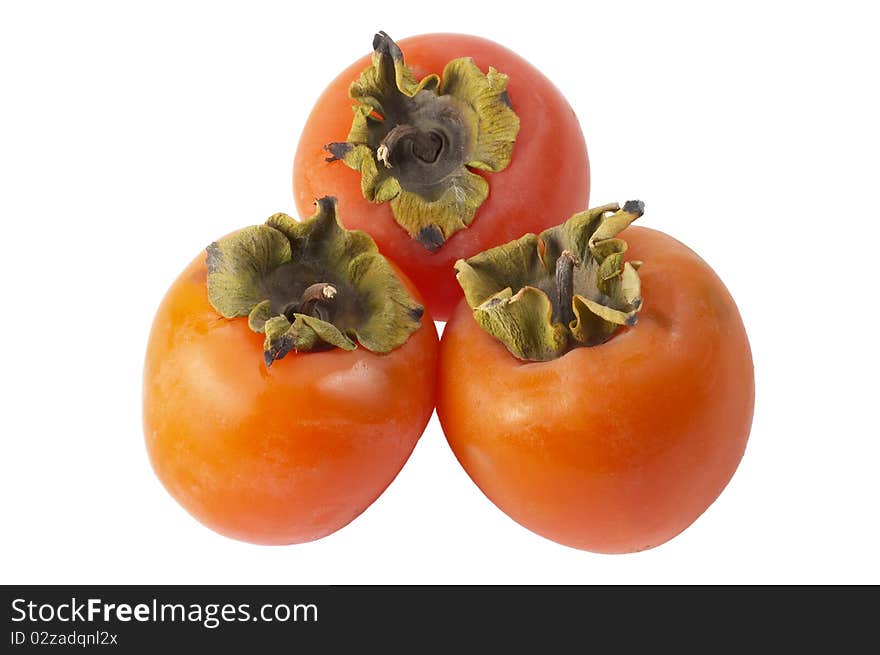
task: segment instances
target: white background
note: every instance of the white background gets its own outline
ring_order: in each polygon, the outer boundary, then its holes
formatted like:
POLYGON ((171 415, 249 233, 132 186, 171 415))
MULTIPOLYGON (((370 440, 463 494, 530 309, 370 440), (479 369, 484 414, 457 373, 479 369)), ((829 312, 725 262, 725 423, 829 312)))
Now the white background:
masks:
POLYGON ((869 3, 649 3, 499 3, 443 0, 434 10, 426 3, 359 2, 209 3, 148 2, 4 3, 0 13, 0 219, 2 227, 2 406, 0 474, 0 583, 523 583, 880 582, 878 367, 877 268, 870 263, 878 247, 878 36, 869 3), (722 497, 686 532, 660 548, 630 556, 602 556, 561 547, 520 528, 486 500, 457 465, 434 418, 402 473, 383 496, 350 526, 318 542, 290 547, 257 547, 220 537, 191 519, 165 492, 150 469, 141 437, 141 365, 152 314, 178 271, 212 239, 280 210, 294 212, 289 177, 298 134, 316 97, 339 71, 368 50, 376 28, 397 38, 436 30, 480 34, 513 48, 552 78, 576 109, 586 135, 593 168, 592 205, 638 196, 648 202, 643 224, 667 231, 697 250, 721 274, 738 302, 751 338, 757 375, 757 405, 751 439, 741 467, 722 497))

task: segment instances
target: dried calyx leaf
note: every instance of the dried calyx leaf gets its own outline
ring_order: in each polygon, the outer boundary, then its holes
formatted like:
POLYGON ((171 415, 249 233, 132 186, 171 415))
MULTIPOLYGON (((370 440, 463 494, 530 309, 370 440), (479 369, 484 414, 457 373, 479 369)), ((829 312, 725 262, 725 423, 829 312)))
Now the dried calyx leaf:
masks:
POLYGON ((601 206, 575 215, 561 225, 546 230, 539 235, 530 234, 456 263, 457 278, 478 324, 506 345, 512 354, 523 360, 542 361, 557 358, 575 347, 597 345, 604 342, 622 325, 635 325, 642 302, 637 262, 623 262, 627 244, 617 235, 644 213, 644 204, 640 201, 629 201, 621 208, 616 204, 601 206))
POLYGON ((469 57, 449 61, 441 75, 431 74, 417 81, 405 63, 402 51, 383 31, 373 38, 373 62, 350 87, 349 96, 356 101, 352 126, 346 141, 325 146, 331 155, 327 161, 341 160, 360 174, 363 197, 373 202, 390 202, 396 222, 428 250, 435 251, 456 232, 472 223, 477 210, 488 195, 488 181, 470 170, 502 171, 509 163, 519 124, 506 91, 507 77, 492 68, 484 74, 469 57))
POLYGON ((246 317, 252 331, 265 334, 264 356, 267 367, 293 350, 305 352, 337 347, 346 350, 354 349, 357 343, 374 352, 386 353, 401 345, 419 328, 423 309, 411 296, 389 263, 379 252, 371 237, 364 232, 344 230, 336 218, 336 198, 326 197, 317 201, 317 212, 302 223, 281 212, 272 216, 264 224, 245 228, 210 245, 207 249, 207 287, 209 300, 218 313, 227 318, 246 317))

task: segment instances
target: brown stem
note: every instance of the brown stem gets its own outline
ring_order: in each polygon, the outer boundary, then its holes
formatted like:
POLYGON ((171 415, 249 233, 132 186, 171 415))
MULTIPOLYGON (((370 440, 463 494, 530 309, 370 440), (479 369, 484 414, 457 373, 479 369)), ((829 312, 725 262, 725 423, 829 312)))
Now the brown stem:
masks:
POLYGON ((441 137, 432 131, 424 131, 412 125, 405 123, 396 126, 383 138, 377 150, 377 157, 384 163, 387 168, 391 168, 395 152, 403 141, 410 141, 413 155, 425 163, 432 163, 436 162, 443 147, 443 141, 441 137))
POLYGON ((560 322, 568 324, 575 319, 572 305, 573 293, 573 272, 578 263, 576 259, 569 250, 564 250, 560 255, 556 263, 555 272, 555 277, 557 297, 557 306, 560 322))
POLYGON ((338 292, 337 288, 329 283, 320 282, 311 285, 304 290, 298 301, 288 304, 282 313, 291 321, 293 320, 293 314, 297 313, 309 315, 322 320, 327 320, 327 313, 323 303, 334 300, 338 292))

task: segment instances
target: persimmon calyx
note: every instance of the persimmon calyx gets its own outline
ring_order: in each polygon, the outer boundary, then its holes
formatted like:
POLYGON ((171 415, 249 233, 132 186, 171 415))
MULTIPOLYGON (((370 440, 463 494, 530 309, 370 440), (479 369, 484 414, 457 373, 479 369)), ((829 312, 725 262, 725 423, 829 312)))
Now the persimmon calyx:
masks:
POLYGON ((540 235, 530 234, 455 263, 457 278, 478 324, 501 342, 518 358, 530 361, 544 361, 557 358, 576 347, 602 344, 622 325, 634 326, 642 301, 638 268, 641 262, 624 262, 627 243, 617 235, 644 213, 644 203, 631 200, 622 206, 609 204, 576 214, 561 225, 543 231, 540 235))
POLYGON ((454 59, 445 66, 441 76, 431 74, 417 81, 405 63, 402 51, 386 33, 380 31, 374 38, 372 63, 349 88, 349 96, 356 101, 352 126, 345 142, 327 144, 328 162, 340 160, 361 174, 361 186, 364 197, 371 202, 389 202, 396 222, 429 251, 436 251, 456 232, 470 225, 489 192, 489 182, 470 169, 499 172, 508 166, 520 124, 506 92, 507 76, 490 67, 484 74, 469 57, 454 59))
POLYGON ((264 357, 267 367, 293 350, 307 352, 336 347, 352 351, 358 343, 375 353, 386 353, 400 346, 420 327, 423 307, 414 300, 388 261, 379 252, 371 237, 366 232, 345 230, 336 217, 336 198, 325 197, 318 200, 315 215, 300 223, 284 213, 273 214, 264 224, 246 228, 213 243, 207 249, 207 288, 209 301, 217 312, 228 319, 247 316, 250 329, 264 335, 264 357))

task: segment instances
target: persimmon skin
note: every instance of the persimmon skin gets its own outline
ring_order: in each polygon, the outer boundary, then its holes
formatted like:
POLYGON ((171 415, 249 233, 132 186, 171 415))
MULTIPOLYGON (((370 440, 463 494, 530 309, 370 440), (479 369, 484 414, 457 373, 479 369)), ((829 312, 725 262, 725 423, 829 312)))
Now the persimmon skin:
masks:
POLYGON ((554 361, 525 363, 512 356, 503 345, 475 324, 470 306, 462 302, 445 328, 441 344, 437 412, 450 446, 469 476, 498 507, 528 529, 567 546, 603 553, 627 553, 658 546, 680 533, 702 514, 719 495, 736 470, 746 447, 754 407, 754 373, 749 343, 737 307, 721 280, 694 252, 662 232, 631 226, 620 235, 629 243, 628 259, 645 261, 640 271, 644 301, 637 326, 621 330, 601 346, 575 349, 554 361))
POLYGON ((513 52, 487 39, 461 34, 425 34, 404 39, 398 42, 417 79, 431 73, 440 74, 451 59, 470 56, 484 73, 491 66, 509 76, 507 91, 521 124, 509 167, 497 173, 475 172, 487 178, 490 191, 470 226, 455 233, 436 253, 430 253, 395 222, 389 203, 373 203, 364 199, 360 185, 361 175, 341 162, 326 163, 329 152, 323 149, 327 143, 345 141, 351 127, 353 102, 348 98, 348 87, 371 62, 367 55, 342 72, 320 96, 304 127, 295 156, 293 171, 294 198, 301 216, 311 215, 315 198, 334 194, 338 199, 341 219, 347 228, 368 231, 384 254, 394 260, 421 291, 433 316, 439 320, 446 320, 463 294, 454 277, 453 263, 493 246, 510 241, 527 232, 539 232, 588 207, 590 178, 588 157, 583 134, 572 108, 554 85, 532 65, 513 52))
MULTIPOLYGON (((427 312, 420 328, 402 346, 382 356, 362 348, 290 354, 267 369, 263 361, 262 335, 251 332, 245 318, 229 320, 218 315, 208 302, 204 254, 187 266, 167 293, 157 313, 149 340, 144 375, 143 414, 146 445, 153 468, 166 489, 194 518, 223 535, 257 544, 291 544, 315 540, 342 528, 365 510, 388 486, 405 463, 425 427, 434 407, 436 365, 439 345, 436 330, 427 312)), ((412 284, 405 279, 411 294, 420 299, 412 284)))

